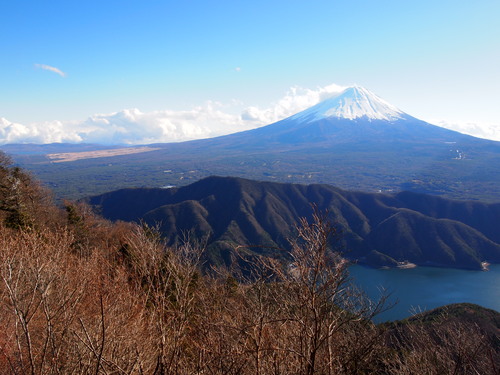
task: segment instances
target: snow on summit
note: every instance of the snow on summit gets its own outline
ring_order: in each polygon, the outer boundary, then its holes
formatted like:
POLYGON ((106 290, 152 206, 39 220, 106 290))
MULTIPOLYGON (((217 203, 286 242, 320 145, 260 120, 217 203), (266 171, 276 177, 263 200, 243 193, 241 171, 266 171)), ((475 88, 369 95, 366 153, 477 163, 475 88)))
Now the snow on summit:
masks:
POLYGON ((316 105, 297 114, 291 117, 291 119, 300 119, 309 122, 327 118, 342 118, 352 120, 358 118, 366 118, 370 120, 380 120, 393 121, 405 118, 406 114, 394 106, 390 104, 366 89, 358 86, 354 86, 346 89, 340 93, 321 102, 316 105))

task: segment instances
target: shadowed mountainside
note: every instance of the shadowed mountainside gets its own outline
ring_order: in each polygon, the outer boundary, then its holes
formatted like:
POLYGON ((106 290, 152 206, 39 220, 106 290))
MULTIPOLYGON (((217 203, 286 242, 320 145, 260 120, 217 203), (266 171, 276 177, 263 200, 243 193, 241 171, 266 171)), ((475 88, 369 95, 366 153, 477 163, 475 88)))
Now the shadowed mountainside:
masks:
POLYGON ((294 229, 301 217, 311 217, 313 203, 322 211, 328 210, 330 216, 342 231, 342 239, 338 246, 347 250, 345 256, 375 266, 396 266, 400 262, 407 261, 420 265, 428 265, 474 269, 481 269, 484 261, 495 263, 500 262, 500 236, 497 225, 500 214, 500 204, 489 204, 477 202, 457 201, 421 194, 405 192, 393 195, 374 193, 351 192, 327 185, 305 185, 262 182, 230 177, 210 177, 187 186, 173 189, 124 189, 89 198, 86 202, 96 207, 103 216, 112 220, 138 221, 143 220, 149 224, 159 223, 161 231, 171 245, 177 243, 189 232, 198 238, 209 235, 208 242, 212 261, 229 263, 231 254, 238 245, 250 246, 249 250, 260 254, 285 258, 289 244, 288 240, 294 237, 294 229))

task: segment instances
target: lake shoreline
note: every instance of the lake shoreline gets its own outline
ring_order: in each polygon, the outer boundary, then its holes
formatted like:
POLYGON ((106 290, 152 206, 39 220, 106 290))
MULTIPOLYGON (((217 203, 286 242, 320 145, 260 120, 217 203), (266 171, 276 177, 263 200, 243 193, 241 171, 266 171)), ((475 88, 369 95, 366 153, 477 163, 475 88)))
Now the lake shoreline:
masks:
POLYGON ((425 311, 448 304, 468 302, 498 311, 500 311, 500 291, 497 286, 500 285, 500 264, 492 264, 488 266, 489 271, 463 269, 420 266, 412 268, 392 268, 386 269, 374 268, 365 264, 350 264, 349 271, 352 282, 366 293, 369 298, 376 301, 382 296, 381 290, 385 290, 390 296, 388 304, 397 303, 394 307, 376 317, 375 322, 399 320, 409 317, 412 311, 425 311))
POLYGON ((450 266, 428 261, 423 264, 419 264, 408 261, 401 261, 394 265, 375 265, 371 263, 361 260, 353 259, 355 260, 349 259, 349 262, 354 265, 358 265, 374 269, 382 270, 401 269, 411 269, 419 267, 431 267, 441 269, 451 269, 467 271, 482 271, 486 272, 490 270, 490 266, 498 263, 491 263, 483 260, 480 264, 480 267, 476 268, 466 267, 450 267, 450 266))

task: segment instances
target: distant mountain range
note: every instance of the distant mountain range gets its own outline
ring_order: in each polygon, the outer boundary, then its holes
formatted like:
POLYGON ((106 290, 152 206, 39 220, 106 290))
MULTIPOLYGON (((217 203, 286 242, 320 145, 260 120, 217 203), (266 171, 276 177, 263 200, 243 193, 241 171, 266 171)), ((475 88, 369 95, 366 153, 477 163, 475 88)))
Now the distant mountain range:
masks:
POLYGON ((301 217, 311 217, 312 211, 311 204, 315 204, 320 211, 328 210, 331 220, 337 224, 342 233, 341 241, 334 245, 346 250, 345 254, 348 258, 377 267, 386 266, 396 266, 406 261, 420 265, 425 265, 474 269, 482 269, 482 262, 500 263, 500 232, 497 227, 500 216, 500 204, 458 201, 428 195, 405 192, 392 195, 376 193, 351 192, 327 185, 306 185, 260 182, 240 178, 220 177, 210 177, 184 187, 168 189, 124 189, 89 198, 87 202, 98 209, 103 216, 112 220, 138 221, 143 220, 152 225, 159 223, 161 231, 170 244, 177 244, 188 231, 196 237, 209 235, 208 252, 213 263, 231 263, 231 257, 238 246, 247 246, 245 252, 286 258, 289 247, 288 239, 293 239, 295 227, 301 217))
MULTIPOLYGON (((262 180, 301 183, 328 183, 344 188, 372 192, 381 191, 386 192, 408 190, 462 199, 475 199, 500 202, 500 142, 479 139, 426 123, 406 114, 362 87, 351 87, 341 93, 284 120, 256 129, 215 138, 171 144, 155 144, 145 152, 56 163, 48 154, 56 152, 53 147, 43 155, 41 146, 36 155, 26 155, 26 148, 6 147, 22 166, 33 171, 61 197, 75 198, 125 187, 159 187, 168 185, 181 186, 211 175, 227 175, 262 180)), ((79 144, 76 149, 90 151, 79 144)), ((68 152, 68 145, 63 145, 64 152, 68 152)))

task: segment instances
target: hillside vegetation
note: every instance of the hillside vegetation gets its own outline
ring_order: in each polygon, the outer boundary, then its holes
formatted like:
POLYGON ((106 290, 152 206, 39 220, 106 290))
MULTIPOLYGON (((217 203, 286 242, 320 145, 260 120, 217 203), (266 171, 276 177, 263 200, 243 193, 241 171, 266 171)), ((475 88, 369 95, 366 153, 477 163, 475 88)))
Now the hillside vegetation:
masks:
POLYGON ((0 281, 0 362, 1 374, 478 374, 496 374, 500 364, 500 350, 498 344, 498 313, 475 307, 481 317, 480 324, 474 324, 474 313, 468 313, 466 320, 441 314, 425 325, 411 324, 411 335, 405 330, 409 325, 403 322, 395 326, 373 324, 371 318, 383 308, 383 301, 371 302, 350 285, 346 261, 329 247, 329 239, 340 235, 323 215, 316 211, 312 221, 301 220, 291 245, 289 262, 285 263, 262 257, 252 257, 244 273, 237 269, 214 268, 201 273, 203 245, 193 240, 167 247, 154 228, 125 223, 112 223, 94 215, 86 206, 68 203, 64 211, 54 207, 47 194, 28 174, 10 166, 4 158, 1 168, 0 281))

